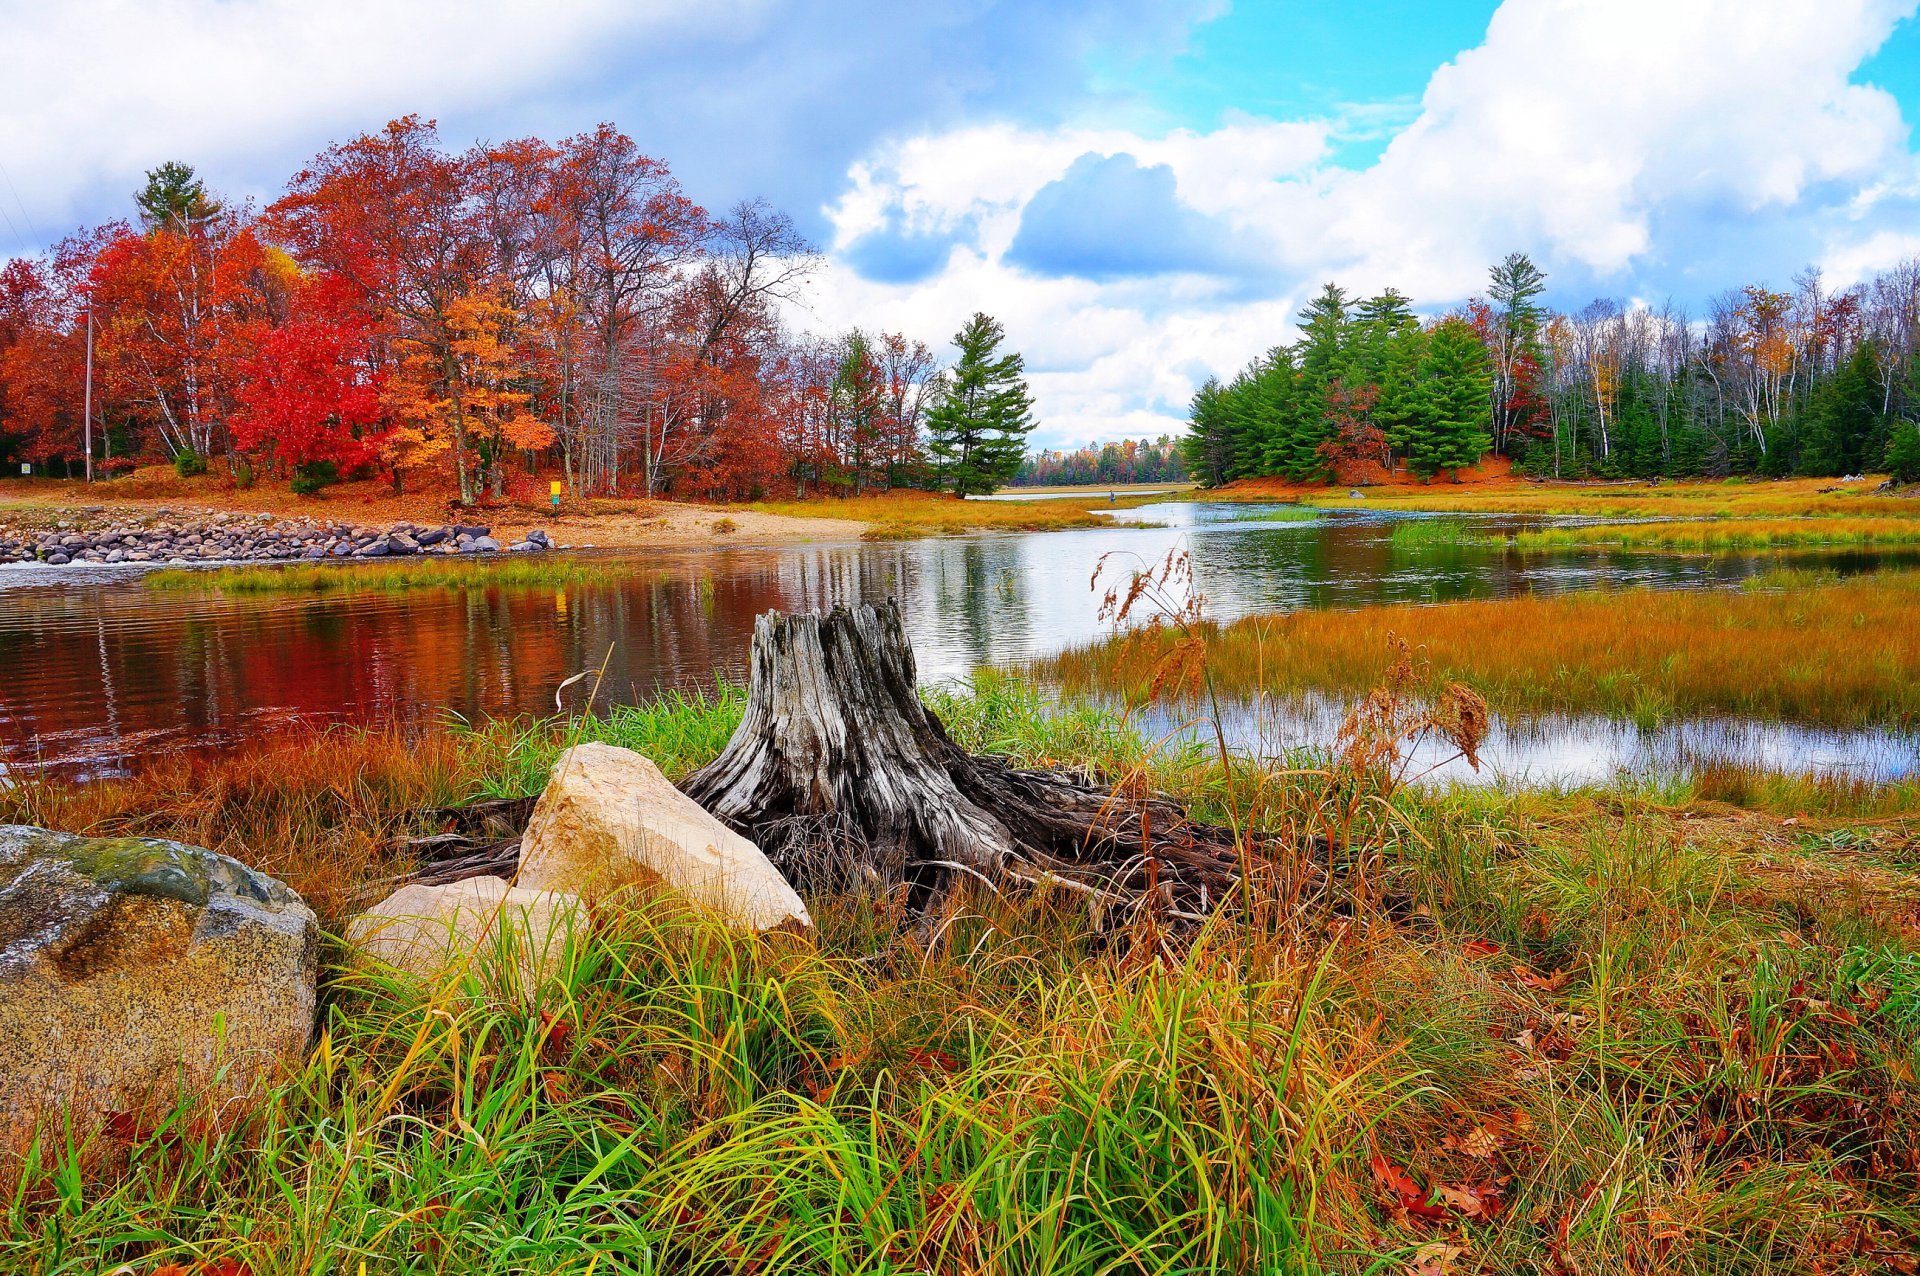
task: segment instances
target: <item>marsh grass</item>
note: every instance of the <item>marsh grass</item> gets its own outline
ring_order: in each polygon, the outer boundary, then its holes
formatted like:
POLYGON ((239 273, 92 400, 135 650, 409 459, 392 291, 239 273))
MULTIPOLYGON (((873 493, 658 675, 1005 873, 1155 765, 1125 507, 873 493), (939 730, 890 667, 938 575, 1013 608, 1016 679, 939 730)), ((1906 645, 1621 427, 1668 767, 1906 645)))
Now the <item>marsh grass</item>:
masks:
POLYGON ((1478 544, 1480 537, 1465 520, 1445 518, 1404 518, 1395 521, 1389 535, 1390 542, 1397 548, 1432 546, 1450 546, 1478 544))
POLYGON ((143 583, 152 590, 217 592, 229 594, 323 594, 396 593, 434 589, 454 590, 626 583, 646 573, 633 560, 584 559, 558 554, 476 560, 452 556, 367 563, 216 568, 205 570, 164 569, 147 574, 143 583))
MULTIPOLYGON (((1734 591, 1608 590, 1419 606, 1399 605, 1352 611, 1315 610, 1254 617, 1203 631, 1216 679, 1223 693, 1360 692, 1376 684, 1389 660, 1391 637, 1411 642, 1434 682, 1458 679, 1480 692, 1497 712, 1596 712, 1654 725, 1678 713, 1727 713, 1839 726, 1908 726, 1920 720, 1920 573, 1890 572, 1840 579, 1804 573, 1757 577, 1753 587, 1734 591)), ((1035 675, 1070 692, 1139 697, 1170 645, 1166 635, 1147 633, 1104 640, 1035 662, 1035 675)))
POLYGON ((1920 518, 1860 517, 1836 515, 1828 517, 1712 520, 1568 527, 1523 530, 1510 537, 1494 537, 1522 550, 1552 550, 1629 548, 1709 551, 1920 544, 1920 518))
MULTIPOLYGON (((798 517, 854 519, 872 524, 865 534, 867 539, 895 539, 978 530, 1038 531, 1108 525, 1110 520, 1102 513, 1092 512, 1069 500, 1005 501, 960 500, 945 494, 895 491, 853 498, 761 503, 748 507, 759 512, 798 517)), ((1088 501, 1099 500, 1102 494, 1089 490, 1088 501)))
MULTIPOLYGON (((1704 481, 1617 484, 1519 483, 1454 488, 1443 482, 1424 487, 1377 487, 1367 489, 1365 507, 1442 513, 1559 515, 1616 518, 1789 518, 1838 515, 1920 520, 1920 500, 1908 495, 1875 495, 1879 478, 1849 484, 1817 479, 1712 482, 1704 481)), ((1347 506, 1354 503, 1343 488, 1299 492, 1298 499, 1320 506, 1347 506)), ((1209 499, 1272 500, 1255 486, 1239 494, 1231 489, 1210 495, 1209 499)))
MULTIPOLYGON (((33 1152, 0 1202, 0 1266, 59 1273, 236 1263, 255 1274, 323 1272, 911 1273, 1399 1272, 1877 1272, 1906 1270, 1916 1255, 1920 1119, 1911 1031, 1920 1014, 1913 872, 1917 815, 1804 814, 1796 790, 1749 784, 1744 808, 1676 782, 1653 794, 1597 788, 1541 793, 1361 788, 1327 764, 1291 772, 1144 739, 1112 713, 1060 706, 1025 680, 992 674, 931 697, 957 741, 1032 765, 1072 765, 1173 791, 1200 811, 1306 839, 1338 829, 1380 874, 1367 899, 1260 897, 1177 940, 1147 922, 1097 922, 1077 898, 956 893, 919 926, 885 893, 815 897, 815 934, 742 935, 664 895, 603 907, 539 988, 507 987, 474 966, 427 986, 330 954, 329 991, 317 1048, 244 1118, 218 1126, 163 1113, 124 1147, 54 1138, 33 1152)), ((31 781, 0 794, 0 818, 213 841, 310 891, 333 929, 356 883, 396 867, 390 839, 439 801, 537 790, 558 748, 586 735, 645 748, 676 776, 713 757, 740 716, 740 692, 723 688, 602 718, 282 739, 228 762, 157 762, 139 777, 80 787, 31 781)))

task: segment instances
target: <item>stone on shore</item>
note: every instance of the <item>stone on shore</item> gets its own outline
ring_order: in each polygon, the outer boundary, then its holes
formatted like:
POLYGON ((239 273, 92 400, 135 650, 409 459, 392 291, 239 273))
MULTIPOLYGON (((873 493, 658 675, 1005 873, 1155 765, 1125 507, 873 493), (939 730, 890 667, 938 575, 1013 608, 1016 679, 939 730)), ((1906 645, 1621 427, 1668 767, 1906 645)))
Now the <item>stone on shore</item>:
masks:
POLYGON ((37 1122, 73 1120, 76 1131, 163 1114, 185 1098, 224 1114, 232 1112, 284 1066, 299 1061, 314 1030, 318 929, 313 911, 285 884, 208 850, 159 839, 83 837, 26 826, 0 826, 0 1150, 19 1150, 37 1122))
POLYGON ((671 784, 652 761, 635 752, 598 742, 567 749, 556 761, 522 842, 517 882, 523 888, 572 891, 593 899, 628 886, 665 883, 738 925, 764 931, 790 922, 812 927, 803 901, 755 844, 725 826, 671 784))
POLYGON ((588 914, 578 895, 513 886, 490 875, 442 885, 407 884, 348 924, 347 940, 369 958, 431 984, 472 972, 502 993, 529 998, 558 969, 571 941, 586 938, 588 914))

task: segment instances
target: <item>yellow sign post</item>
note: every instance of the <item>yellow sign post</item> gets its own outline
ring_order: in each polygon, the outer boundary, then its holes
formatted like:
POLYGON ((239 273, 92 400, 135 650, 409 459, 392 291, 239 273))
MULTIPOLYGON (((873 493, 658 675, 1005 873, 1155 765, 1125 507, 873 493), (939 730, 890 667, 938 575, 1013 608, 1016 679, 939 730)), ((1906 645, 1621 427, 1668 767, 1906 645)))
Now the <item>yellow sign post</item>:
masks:
POLYGON ((556 516, 560 508, 563 489, 563 483, 557 479, 550 482, 550 491, 552 511, 556 516))

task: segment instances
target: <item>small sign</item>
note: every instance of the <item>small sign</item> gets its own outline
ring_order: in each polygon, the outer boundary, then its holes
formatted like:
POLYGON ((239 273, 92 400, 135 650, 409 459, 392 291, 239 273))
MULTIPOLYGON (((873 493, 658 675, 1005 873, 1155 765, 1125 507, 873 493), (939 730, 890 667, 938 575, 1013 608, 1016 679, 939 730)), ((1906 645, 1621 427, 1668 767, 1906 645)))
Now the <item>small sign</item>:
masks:
POLYGON ((32 465, 28 462, 21 463, 20 471, 22 475, 30 476, 32 472, 32 465))
POLYGON ((558 480, 550 481, 550 494, 555 498, 561 497, 563 490, 563 483, 558 480))

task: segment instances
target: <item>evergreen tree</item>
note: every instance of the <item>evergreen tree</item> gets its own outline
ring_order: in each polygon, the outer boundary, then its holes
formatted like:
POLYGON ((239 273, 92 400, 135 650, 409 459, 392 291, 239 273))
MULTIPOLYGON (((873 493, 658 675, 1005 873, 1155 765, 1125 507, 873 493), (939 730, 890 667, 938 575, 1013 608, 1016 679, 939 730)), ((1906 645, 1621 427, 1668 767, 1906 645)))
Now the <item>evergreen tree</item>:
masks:
POLYGON ((1228 391, 1214 378, 1209 378, 1195 394, 1190 405, 1190 431, 1181 439, 1181 450, 1188 472, 1204 487, 1217 487, 1228 481, 1233 468, 1232 407, 1228 391))
POLYGON ((995 354, 1005 335, 1002 324, 983 313, 976 313, 954 339, 961 357, 944 379, 940 399, 928 415, 929 449, 952 483, 956 496, 990 492, 1013 479, 1024 455, 1026 437, 1034 427, 1031 399, 1023 377, 1024 361, 1018 353, 995 354))
POLYGON ((1816 385, 1809 399, 1798 472, 1819 476, 1836 476, 1861 472, 1871 467, 1870 459, 1880 455, 1884 448, 1879 410, 1882 399, 1879 365, 1871 342, 1860 341, 1847 361, 1816 385))
POLYGON ((145 186, 134 196, 142 222, 149 230, 168 229, 182 232, 203 227, 223 212, 223 205, 209 196, 191 166, 170 160, 148 172, 145 186))
POLYGON ((1885 463, 1894 480, 1903 483, 1920 482, 1920 427, 1909 421, 1901 421, 1892 429, 1885 453, 1885 463))
POLYGON ((1410 469, 1425 479, 1441 469, 1453 469, 1475 464, 1488 447, 1491 377, 1486 351, 1473 327, 1459 319, 1446 319, 1430 332, 1419 365, 1418 420, 1406 444, 1410 469))

